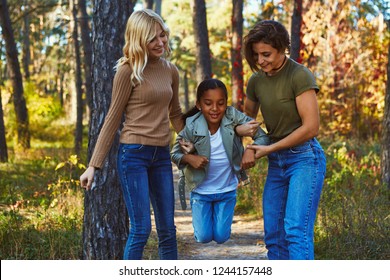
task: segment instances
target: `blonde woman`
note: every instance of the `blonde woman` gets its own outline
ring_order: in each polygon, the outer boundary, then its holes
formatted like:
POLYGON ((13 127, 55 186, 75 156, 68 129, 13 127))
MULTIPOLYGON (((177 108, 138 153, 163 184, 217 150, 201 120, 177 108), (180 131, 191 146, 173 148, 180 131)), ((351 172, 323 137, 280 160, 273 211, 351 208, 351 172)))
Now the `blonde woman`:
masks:
POLYGON ((170 133, 169 128, 169 120, 178 133, 183 127, 182 112, 179 102, 178 93, 179 74, 176 67, 163 57, 170 54, 169 39, 169 30, 159 15, 148 9, 133 12, 128 20, 125 35, 125 45, 123 49, 123 56, 117 63, 113 86, 112 98, 109 110, 87 169, 80 177, 81 186, 88 190, 91 188, 95 170, 101 168, 104 160, 111 146, 116 132, 119 126, 124 113, 125 117, 120 136, 120 143, 117 160, 117 166, 124 198, 130 219, 130 231, 124 252, 124 259, 142 259, 143 251, 151 231, 150 202, 153 206, 159 243, 158 248, 160 259, 177 259, 176 229, 174 223, 174 194, 172 168, 169 150, 170 133))

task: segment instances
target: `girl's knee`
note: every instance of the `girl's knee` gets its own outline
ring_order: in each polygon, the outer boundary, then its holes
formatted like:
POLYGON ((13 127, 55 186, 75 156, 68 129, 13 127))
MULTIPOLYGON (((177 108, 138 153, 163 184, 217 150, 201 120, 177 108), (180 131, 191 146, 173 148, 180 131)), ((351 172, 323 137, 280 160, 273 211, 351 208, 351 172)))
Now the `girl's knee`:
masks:
POLYGON ((213 240, 213 236, 209 234, 205 235, 199 234, 195 234, 194 237, 196 241, 196 242, 201 243, 208 243, 212 241, 213 240))

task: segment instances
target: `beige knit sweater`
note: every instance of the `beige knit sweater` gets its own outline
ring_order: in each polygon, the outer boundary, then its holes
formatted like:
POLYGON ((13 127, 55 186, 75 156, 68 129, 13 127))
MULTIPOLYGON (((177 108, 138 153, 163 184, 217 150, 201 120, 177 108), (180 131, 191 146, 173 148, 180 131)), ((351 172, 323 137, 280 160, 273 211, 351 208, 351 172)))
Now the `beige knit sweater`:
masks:
POLYGON ((112 97, 110 107, 99 135, 89 166, 93 166, 97 168, 101 168, 105 158, 112 145, 116 133, 119 127, 123 114, 125 114, 125 118, 120 135, 120 142, 127 144, 138 144, 158 146, 165 146, 169 144, 170 139, 169 120, 171 121, 174 129, 178 132, 183 128, 184 124, 181 118, 182 114, 178 96, 179 76, 177 68, 165 59, 161 58, 160 59, 149 61, 143 73, 144 80, 141 84, 137 84, 133 88, 130 78, 132 72, 131 67, 127 64, 120 66, 115 75, 113 83, 112 97))

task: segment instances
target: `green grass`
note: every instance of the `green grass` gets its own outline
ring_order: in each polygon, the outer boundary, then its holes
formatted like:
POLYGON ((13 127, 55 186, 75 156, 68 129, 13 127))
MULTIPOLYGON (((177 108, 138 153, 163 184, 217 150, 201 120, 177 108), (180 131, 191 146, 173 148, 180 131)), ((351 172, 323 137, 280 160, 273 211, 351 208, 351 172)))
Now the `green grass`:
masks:
POLYGON ((83 168, 79 160, 72 155, 72 127, 63 122, 53 122, 53 127, 39 132, 32 130, 32 148, 28 150, 21 150, 14 147, 12 138, 9 142, 9 162, 0 164, 0 259, 79 259, 81 255, 81 237, 83 214, 83 192, 79 186, 77 179, 81 173, 83 168))

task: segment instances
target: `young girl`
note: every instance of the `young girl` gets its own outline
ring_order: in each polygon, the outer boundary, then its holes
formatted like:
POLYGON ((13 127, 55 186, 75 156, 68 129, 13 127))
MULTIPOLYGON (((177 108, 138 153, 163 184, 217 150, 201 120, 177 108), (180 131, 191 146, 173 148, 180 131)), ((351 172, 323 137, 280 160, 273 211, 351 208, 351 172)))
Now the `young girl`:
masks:
MULTIPOLYGON (((239 171, 253 166, 255 161, 253 149, 244 151, 239 137, 235 135, 235 127, 253 120, 234 108, 227 105, 228 94, 225 85, 217 79, 208 79, 200 83, 197 89, 197 97, 196 106, 184 116, 186 120, 186 126, 178 135, 171 153, 171 159, 180 169, 184 169, 185 177, 187 186, 191 188, 190 200, 192 211, 192 218, 195 240, 201 243, 207 243, 213 240, 222 244, 230 238, 231 227, 236 201, 236 189, 241 176, 239 171), (194 144, 195 152, 190 154, 184 154, 181 147, 182 141, 188 141, 194 144)), ((268 145, 268 138, 263 130, 259 129, 253 138, 256 145, 268 145)))

